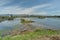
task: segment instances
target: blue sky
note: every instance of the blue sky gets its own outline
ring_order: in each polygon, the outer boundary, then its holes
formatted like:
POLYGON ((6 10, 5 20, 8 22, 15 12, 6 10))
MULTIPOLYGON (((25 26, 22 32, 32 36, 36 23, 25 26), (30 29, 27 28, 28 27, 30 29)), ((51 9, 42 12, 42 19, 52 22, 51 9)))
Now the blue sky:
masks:
POLYGON ((0 0, 0 14, 29 14, 42 15, 60 15, 60 0, 0 0))

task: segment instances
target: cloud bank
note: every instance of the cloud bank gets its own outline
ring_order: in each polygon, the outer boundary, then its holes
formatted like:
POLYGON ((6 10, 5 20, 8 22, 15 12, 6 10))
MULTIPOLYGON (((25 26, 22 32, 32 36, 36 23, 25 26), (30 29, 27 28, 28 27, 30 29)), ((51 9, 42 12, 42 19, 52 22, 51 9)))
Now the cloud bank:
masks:
MULTIPOLYGON (((58 10, 60 8, 57 8, 54 4, 56 1, 56 0, 55 1, 55 2, 51 0, 0 0, 0 14, 30 14, 43 15, 49 15, 53 13, 57 14, 55 13, 57 11, 55 10, 59 11, 60 11, 60 10, 58 10), (52 12, 53 10, 54 12, 52 12)), ((59 1, 57 1, 57 2, 58 2, 59 1)), ((58 13, 59 12, 57 12, 57 13, 58 13)))

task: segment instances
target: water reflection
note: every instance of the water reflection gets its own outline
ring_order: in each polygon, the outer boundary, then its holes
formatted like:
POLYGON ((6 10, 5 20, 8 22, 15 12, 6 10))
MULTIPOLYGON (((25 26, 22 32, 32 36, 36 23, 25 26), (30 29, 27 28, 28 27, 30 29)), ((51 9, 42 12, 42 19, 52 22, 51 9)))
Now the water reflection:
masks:
MULTIPOLYGON (((39 28, 37 27, 41 28, 39 27, 45 28, 56 29, 60 29, 60 22, 59 18, 48 18, 42 19, 38 18, 40 19, 36 18, 26 18, 34 21, 36 21, 34 23, 30 23, 29 27, 31 24, 32 27, 30 28, 39 28)), ((13 29, 14 27, 18 28, 17 27, 19 28, 20 26, 20 30, 21 29, 25 28, 22 26, 26 26, 22 24, 20 20, 22 18, 16 18, 13 20, 6 20, 1 22, 0 25, 0 30, 5 29, 13 29)))

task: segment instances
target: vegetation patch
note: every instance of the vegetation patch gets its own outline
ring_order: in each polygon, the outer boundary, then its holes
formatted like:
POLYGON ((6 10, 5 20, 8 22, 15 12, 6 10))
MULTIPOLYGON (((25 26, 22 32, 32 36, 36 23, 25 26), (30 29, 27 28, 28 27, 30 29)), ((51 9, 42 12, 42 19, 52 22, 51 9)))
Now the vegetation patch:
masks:
POLYGON ((60 40, 60 31, 58 30, 49 30, 41 29, 38 29, 34 30, 31 32, 32 31, 28 32, 28 30, 24 31, 23 30, 23 34, 22 31, 20 34, 12 36, 10 35, 4 37, 0 37, 0 40, 60 40), (21 35, 21 33, 22 33, 22 34, 21 35))
POLYGON ((34 21, 26 19, 21 19, 21 23, 30 23, 34 22, 34 21))

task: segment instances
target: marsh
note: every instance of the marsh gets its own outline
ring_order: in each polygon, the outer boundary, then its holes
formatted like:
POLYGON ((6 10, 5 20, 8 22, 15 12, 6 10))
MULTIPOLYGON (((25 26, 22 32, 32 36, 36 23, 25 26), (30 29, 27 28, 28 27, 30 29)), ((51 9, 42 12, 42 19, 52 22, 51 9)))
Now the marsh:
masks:
MULTIPOLYGON (((38 27, 42 27, 47 29, 51 28, 49 29, 54 29, 59 30, 60 28, 60 18, 46 18, 42 19, 38 18, 23 18, 25 19, 29 19, 35 22, 29 23, 32 25, 38 27)), ((17 24, 20 28, 20 25, 24 25, 21 23, 21 18, 16 18, 13 20, 6 20, 1 22, 0 25, 0 30, 6 29, 10 29, 11 27, 11 29, 17 26, 17 24)))

